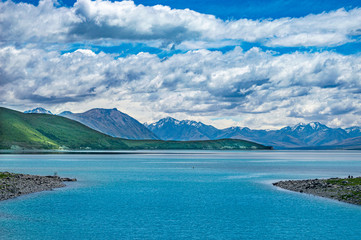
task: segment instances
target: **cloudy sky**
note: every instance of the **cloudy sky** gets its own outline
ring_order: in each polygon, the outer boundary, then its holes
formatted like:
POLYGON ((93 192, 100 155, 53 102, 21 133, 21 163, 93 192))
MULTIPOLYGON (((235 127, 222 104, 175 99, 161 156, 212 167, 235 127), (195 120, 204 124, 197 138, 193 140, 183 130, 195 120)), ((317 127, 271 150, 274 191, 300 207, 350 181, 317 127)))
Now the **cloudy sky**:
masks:
POLYGON ((343 0, 312 1, 298 0, 227 0, 140 0, 132 1, 48 0, 31 1, 0 1, 0 105, 22 111, 40 106, 57 113, 66 110, 82 112, 95 107, 117 108, 143 122, 152 122, 166 116, 196 120, 222 128, 232 126, 246 126, 257 129, 273 129, 302 122, 318 121, 333 127, 361 126, 361 1, 343 0))

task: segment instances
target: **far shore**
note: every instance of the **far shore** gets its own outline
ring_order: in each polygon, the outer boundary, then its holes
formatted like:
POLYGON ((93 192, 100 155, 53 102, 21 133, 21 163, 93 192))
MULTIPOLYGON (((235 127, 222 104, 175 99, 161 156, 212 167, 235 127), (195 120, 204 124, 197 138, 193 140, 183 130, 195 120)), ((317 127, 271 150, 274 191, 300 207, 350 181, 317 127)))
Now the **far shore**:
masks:
POLYGON ((193 154, 195 152, 200 153, 219 152, 230 151, 234 152, 241 151, 239 152, 253 151, 251 152, 258 151, 275 151, 272 149, 255 149, 257 150, 247 149, 242 150, 240 149, 227 149, 229 150, 221 149, 164 149, 145 149, 123 150, 43 150, 0 150, 0 155, 3 154, 152 154, 165 153, 170 154, 175 153, 173 154, 183 153, 185 154, 189 152, 193 154))
POLYGON ((341 178, 319 179, 299 180, 295 180, 281 181, 273 183, 273 185, 284 189, 301 193, 304 193, 336 200, 343 202, 359 205, 361 205, 361 177, 348 176, 347 178, 341 178))
POLYGON ((23 174, 4 172, 0 172, 0 201, 15 198, 24 195, 32 193, 44 191, 49 191, 58 188, 65 187, 64 182, 71 181, 77 181, 76 179, 66 178, 62 178, 58 176, 43 176, 23 174))

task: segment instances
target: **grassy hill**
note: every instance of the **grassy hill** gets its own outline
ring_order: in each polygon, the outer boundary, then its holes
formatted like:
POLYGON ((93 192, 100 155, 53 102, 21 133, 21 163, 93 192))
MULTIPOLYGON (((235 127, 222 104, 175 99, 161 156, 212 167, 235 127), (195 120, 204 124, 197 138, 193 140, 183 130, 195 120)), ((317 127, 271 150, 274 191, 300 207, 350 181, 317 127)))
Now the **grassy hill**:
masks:
POLYGON ((242 150, 271 149, 271 147, 267 147, 256 143, 243 140, 235 139, 220 139, 218 140, 191 141, 173 141, 151 140, 123 140, 123 142, 127 144, 131 149, 183 149, 204 150, 242 150))
POLYGON ((150 140, 128 140, 109 136, 89 128, 79 122, 55 115, 41 114, 26 114, 5 108, 0 107, 0 149, 72 149, 76 150, 80 149, 103 150, 120 150, 143 149, 207 149, 211 150, 226 149, 240 149, 244 150, 251 149, 271 149, 262 145, 247 141, 231 139, 227 139, 207 141, 172 141, 150 140))
POLYGON ((126 149, 129 147, 119 139, 111 137, 91 129, 78 122, 65 118, 53 115, 43 114, 26 114, 4 108, 0 108, 0 148, 3 149, 19 148, 32 149, 59 149, 63 148, 78 149, 84 149, 88 148, 95 149, 126 149))

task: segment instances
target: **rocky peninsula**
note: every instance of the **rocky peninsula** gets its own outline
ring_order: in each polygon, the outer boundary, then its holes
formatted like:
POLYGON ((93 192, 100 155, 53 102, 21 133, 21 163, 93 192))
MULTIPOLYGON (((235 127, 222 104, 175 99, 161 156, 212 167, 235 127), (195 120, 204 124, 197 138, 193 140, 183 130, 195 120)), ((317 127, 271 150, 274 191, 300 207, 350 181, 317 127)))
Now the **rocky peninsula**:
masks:
POLYGON ((0 172, 0 201, 9 199, 17 197, 23 195, 36 192, 47 191, 51 190, 55 188, 60 188, 65 186, 64 182, 69 181, 78 181, 75 179, 67 178, 63 178, 56 176, 39 176, 35 175, 21 174, 5 172, 0 172))
POLYGON ((281 181, 273 183, 273 185, 281 188, 297 192, 310 194, 322 197, 333 199, 344 202, 354 204, 361 205, 361 177, 355 177, 350 176, 347 178, 338 178, 322 179, 300 180, 295 180, 281 181))

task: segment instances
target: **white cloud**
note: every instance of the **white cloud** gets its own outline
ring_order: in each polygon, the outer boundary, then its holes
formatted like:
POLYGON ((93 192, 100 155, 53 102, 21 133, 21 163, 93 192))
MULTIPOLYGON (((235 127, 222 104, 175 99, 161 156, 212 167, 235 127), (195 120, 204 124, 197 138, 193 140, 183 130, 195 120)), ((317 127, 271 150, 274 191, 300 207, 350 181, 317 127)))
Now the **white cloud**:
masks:
POLYGON ((258 128, 273 128, 299 122, 320 121, 327 123, 341 125, 356 124, 361 125, 360 113, 361 100, 360 96, 361 82, 361 58, 356 55, 344 56, 333 52, 313 53, 296 53, 280 55, 254 48, 245 52, 240 47, 226 53, 204 50, 191 51, 164 59, 148 53, 142 53, 122 58, 116 58, 112 55, 103 53, 96 54, 89 50, 82 49, 69 53, 62 54, 34 48, 17 48, 10 46, 0 48, 0 77, 1 81, 0 98, 1 105, 17 104, 21 103, 26 107, 40 104, 51 109, 62 110, 82 111, 95 107, 116 107, 145 122, 169 115, 180 118, 203 119, 218 119, 226 116, 228 120, 216 120, 217 124, 223 127, 230 123, 233 117, 240 125, 258 128))
POLYGON ((169 115, 181 119, 201 120, 222 127, 237 124, 254 128, 275 128, 300 122, 319 121, 335 126, 361 125, 361 58, 359 54, 346 56, 332 52, 306 53, 296 52, 282 55, 256 48, 245 51, 238 47, 226 53, 204 50, 208 48, 237 45, 243 41, 254 42, 273 47, 314 46, 337 46, 358 39, 361 34, 361 9, 339 10, 297 18, 289 18, 258 20, 241 19, 232 21, 224 21, 215 17, 190 10, 179 10, 159 5, 151 7, 136 5, 131 1, 120 2, 79 0, 71 8, 55 7, 51 0, 42 0, 38 6, 22 3, 16 4, 10 1, 0 2, 0 101, 1 105, 28 108, 41 105, 55 111, 69 110, 82 111, 95 107, 116 107, 143 121, 152 121, 169 115), (113 54, 97 53, 87 49, 80 49, 61 55, 58 44, 95 43, 103 46, 122 41, 146 42, 150 46, 173 48, 175 45, 186 52, 162 59, 146 52, 119 58, 113 54))
POLYGON ((353 41, 353 37, 361 35, 357 33, 359 32, 361 20, 361 9, 357 8, 348 11, 341 9, 335 11, 327 12, 315 15, 311 14, 301 18, 284 18, 272 20, 258 20, 254 21, 250 20, 239 20, 230 24, 233 28, 238 30, 241 29, 240 36, 245 34, 244 40, 253 41, 262 41, 269 46, 284 46, 288 47, 299 46, 330 46, 341 45, 347 42, 353 41))
POLYGON ((40 1, 38 6, 30 5, 32 4, 20 3, 16 4, 11 1, 0 2, 0 41, 4 44, 12 44, 17 43, 19 44, 32 42, 35 43, 39 42, 43 43, 60 41, 65 42, 69 41, 68 32, 68 27, 80 20, 73 14, 71 10, 63 7, 61 8, 55 8, 52 1, 48 0, 40 1))
POLYGON ((300 18, 287 18, 259 20, 242 19, 229 21, 224 21, 212 15, 203 14, 187 9, 183 10, 175 9, 160 5, 152 6, 135 5, 133 1, 122 1, 122 2, 79 0, 71 8, 55 7, 51 0, 41 0, 38 6, 22 3, 16 4, 10 1, 0 2, 0 39, 3 44, 54 43, 69 43, 103 39, 149 41, 159 40, 165 45, 172 43, 181 44, 179 48, 203 48, 209 46, 223 46, 227 44, 233 44, 238 41, 258 42, 267 46, 280 47, 319 46, 335 46, 354 41, 360 36, 361 16, 361 9, 357 8, 347 11, 343 9, 314 15, 310 15, 300 18))

